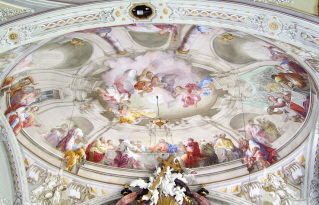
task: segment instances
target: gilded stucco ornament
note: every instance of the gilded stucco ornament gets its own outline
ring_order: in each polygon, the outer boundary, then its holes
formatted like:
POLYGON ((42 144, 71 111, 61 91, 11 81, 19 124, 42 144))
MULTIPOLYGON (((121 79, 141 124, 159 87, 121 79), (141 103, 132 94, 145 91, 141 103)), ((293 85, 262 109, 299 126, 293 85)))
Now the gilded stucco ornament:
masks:
POLYGON ((38 27, 35 25, 20 25, 18 26, 10 27, 7 29, 7 33, 5 35, 6 42, 10 44, 11 45, 16 45, 20 43, 21 41, 25 41, 31 39, 31 34, 37 31, 38 27))
POLYGON ((48 204, 59 204, 61 201, 62 193, 60 193, 64 190, 64 186, 62 180, 62 171, 63 173, 62 169, 60 172, 55 174, 49 175, 46 178, 43 183, 42 183, 34 189, 32 190, 31 195, 31 200, 33 203, 48 204))
POLYGON ((268 35, 272 36, 276 36, 282 32, 282 24, 276 16, 267 16, 263 14, 259 14, 261 15, 256 15, 248 18, 250 23, 256 26, 258 31, 268 33, 268 35))
POLYGON ((261 178, 261 182, 263 189, 269 193, 274 199, 273 205, 274 204, 278 204, 293 205, 297 199, 296 200, 296 195, 292 190, 287 184, 282 177, 275 172, 273 171, 265 171, 264 178, 261 178))
POLYGON ((254 182, 244 183, 241 187, 241 194, 248 200, 256 204, 261 204, 262 202, 262 185, 261 183, 257 181, 252 181, 254 182))
POLYGON ((68 200, 71 201, 71 204, 77 204, 82 203, 85 199, 87 197, 91 197, 91 195, 89 191, 89 189, 86 185, 76 182, 70 182, 72 183, 68 184, 67 189, 69 194, 68 195, 68 200))
POLYGON ((253 25, 255 26, 258 31, 266 33, 272 37, 284 37, 282 38, 288 37, 292 40, 297 41, 295 40, 299 40, 299 38, 303 38, 304 40, 309 41, 308 36, 312 36, 313 35, 309 35, 304 31, 302 31, 302 27, 298 28, 298 24, 294 22, 284 22, 283 20, 276 16, 269 16, 262 14, 258 14, 260 15, 256 15, 249 17, 249 22, 253 25))
MULTIPOLYGON (((264 198, 266 192, 268 192, 273 201, 272 204, 278 204, 293 205, 297 201, 303 201, 297 195, 290 187, 292 186, 297 189, 301 188, 304 182, 305 170, 303 166, 299 162, 295 161, 285 166, 280 170, 275 171, 271 170, 265 170, 263 177, 260 177, 258 181, 251 181, 244 183, 240 186, 240 196, 245 198, 249 201, 255 204, 261 204, 265 203, 264 198)), ((316 187, 315 181, 312 187, 316 187)), ((314 195, 317 191, 313 191, 314 195)))
POLYGON ((45 180, 48 174, 46 170, 35 164, 32 164, 27 171, 28 171, 28 176, 27 180, 29 184, 35 185, 39 184, 45 180))
POLYGON ((284 178, 287 179, 288 182, 295 185, 300 185, 304 180, 305 170, 303 166, 298 162, 295 162, 291 164, 284 168, 283 169, 284 178))

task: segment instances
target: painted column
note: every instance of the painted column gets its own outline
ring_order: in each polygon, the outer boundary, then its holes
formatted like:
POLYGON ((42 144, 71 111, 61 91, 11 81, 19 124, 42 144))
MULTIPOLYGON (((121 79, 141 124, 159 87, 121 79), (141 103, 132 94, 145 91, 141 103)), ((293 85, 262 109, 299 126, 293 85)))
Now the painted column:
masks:
POLYGON ((118 55, 125 55, 127 51, 124 48, 117 38, 112 34, 110 33, 106 33, 106 34, 103 38, 111 45, 118 55))
POLYGON ((182 54, 187 54, 189 51, 191 47, 197 38, 201 33, 196 27, 197 26, 192 26, 189 30, 184 37, 182 42, 179 48, 178 47, 178 52, 182 54))
POLYGON ((118 55, 125 55, 127 51, 124 48, 117 38, 111 33, 112 29, 109 27, 105 27, 107 28, 103 28, 95 30, 94 29, 94 33, 98 34, 100 36, 110 44, 118 55))

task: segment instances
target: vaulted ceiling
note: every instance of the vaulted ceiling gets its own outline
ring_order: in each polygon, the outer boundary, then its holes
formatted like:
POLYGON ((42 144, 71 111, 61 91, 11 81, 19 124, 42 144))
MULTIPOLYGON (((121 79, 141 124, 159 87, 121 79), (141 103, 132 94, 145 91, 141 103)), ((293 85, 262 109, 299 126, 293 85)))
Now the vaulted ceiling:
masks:
MULTIPOLYGON (((17 5, 1 4, 13 13, 4 15, 0 33, 2 81, 15 80, 11 87, 26 79, 33 79, 23 90, 17 89, 17 93, 4 94, 0 101, 3 112, 25 99, 25 105, 40 107, 34 118, 34 126, 26 127, 16 134, 17 142, 23 151, 24 167, 39 166, 53 173, 60 168, 62 154, 48 138, 53 128, 64 127, 66 133, 75 124, 84 132, 83 140, 78 142, 77 147, 86 146, 101 137, 112 140, 116 146, 119 138, 131 141, 140 141, 147 147, 155 145, 161 139, 177 146, 188 139, 212 141, 214 135, 224 134, 239 148, 239 137, 251 138, 250 132, 240 132, 251 121, 265 130, 265 137, 260 141, 275 149, 278 155, 277 162, 267 169, 277 171, 289 167, 292 162, 315 172, 302 174, 311 178, 316 175, 316 162, 311 161, 316 147, 314 131, 318 110, 317 102, 318 82, 317 76, 319 57, 318 17, 281 8, 276 5, 247 1, 210 1, 206 2, 156 1, 145 3, 154 12, 148 16, 134 15, 133 8, 138 2, 121 1, 111 2, 96 2, 66 1, 62 2, 42 1, 37 4, 21 0, 17 5), (285 100, 285 106, 272 107, 280 104, 281 99, 285 100), (24 99, 20 96, 31 93, 37 93, 24 99)), ((89 191, 97 198, 105 198, 103 189, 113 193, 119 192, 122 185, 137 177, 146 178, 158 164, 154 154, 144 154, 144 166, 133 170, 120 168, 88 162, 76 175, 67 173, 64 178, 69 181, 81 182, 100 191, 89 191)), ((196 184, 207 184, 210 190, 236 197, 241 191, 230 188, 261 179, 264 172, 258 169, 250 175, 239 157, 222 161, 217 165, 203 164, 197 167, 196 184)), ((298 193, 296 198, 303 198, 302 188, 308 183, 288 185, 298 193)), ((297 2, 296 6, 301 11, 315 14, 315 1, 305 7, 299 7, 297 2)), ((15 138, 9 126, 13 122, 9 120, 3 124, 8 129, 9 137, 15 138)), ((223 201, 221 196, 214 195, 213 199, 223 201)), ((227 204, 238 203, 227 198, 227 204)), ((265 197, 264 202, 274 203, 265 197)), ((253 200, 243 196, 238 199, 253 200)), ((36 187, 29 184, 30 191, 36 187)))

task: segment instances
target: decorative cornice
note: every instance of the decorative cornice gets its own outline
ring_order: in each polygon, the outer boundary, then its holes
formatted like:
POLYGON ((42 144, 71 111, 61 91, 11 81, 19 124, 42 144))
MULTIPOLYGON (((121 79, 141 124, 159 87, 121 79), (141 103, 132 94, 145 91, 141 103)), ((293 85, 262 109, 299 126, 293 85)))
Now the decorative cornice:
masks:
POLYGON ((22 9, 18 10, 14 10, 10 8, 6 8, 4 9, 0 9, 0 21, 4 21, 11 17, 21 14, 26 13, 33 12, 33 10, 29 8, 22 9))
MULTIPOLYGON (((237 29, 250 34, 254 34, 257 32, 261 35, 269 38, 280 39, 286 42, 310 49, 314 52, 319 53, 319 28, 311 16, 304 19, 306 16, 296 18, 287 11, 287 13, 276 11, 234 1, 229 2, 211 1, 197 1, 195 5, 192 1, 174 1, 166 2, 162 1, 152 1, 156 11, 153 19, 149 19, 149 23, 173 23, 180 23, 237 29)), ((91 28, 137 23, 142 21, 131 18, 130 13, 127 12, 132 5, 130 1, 117 1, 115 2, 104 2, 92 3, 84 5, 59 9, 43 13, 1 26, 0 37, 0 44, 2 51, 10 49, 19 45, 57 36, 65 34, 74 31, 91 28)))

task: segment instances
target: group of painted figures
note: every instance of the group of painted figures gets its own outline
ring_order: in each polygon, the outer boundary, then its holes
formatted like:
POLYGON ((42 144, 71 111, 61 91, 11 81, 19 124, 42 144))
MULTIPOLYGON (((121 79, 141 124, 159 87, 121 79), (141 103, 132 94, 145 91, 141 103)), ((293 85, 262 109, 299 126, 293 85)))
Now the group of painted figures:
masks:
MULTIPOLYGON (((112 140, 107 140, 103 138, 96 140, 84 147, 78 147, 80 141, 86 144, 83 138, 83 131, 75 125, 71 128, 66 124, 54 127, 42 137, 56 148, 65 153, 64 159, 69 161, 67 166, 69 170, 78 162, 85 158, 89 161, 106 164, 111 166, 125 168, 142 168, 141 162, 139 153, 159 153, 180 154, 186 167, 193 167, 216 164, 235 159, 243 158, 249 164, 249 171, 253 168, 254 162, 259 160, 264 168, 276 161, 276 151, 270 145, 282 135, 270 121, 258 119, 258 125, 252 120, 243 128, 235 130, 249 134, 249 140, 239 137, 239 147, 234 146, 233 142, 224 135, 214 136, 211 143, 201 139, 199 143, 190 137, 187 142, 181 142, 176 145, 160 140, 158 144, 147 147, 140 141, 132 142, 125 140, 119 140, 119 146, 114 146, 112 140), (114 155, 110 157, 107 151, 113 151, 114 155)), ((95 87, 94 89, 102 99, 108 103, 109 111, 118 116, 118 123, 124 123, 135 124, 146 118, 155 118, 157 114, 153 109, 130 107, 132 95, 137 93, 140 98, 146 97, 156 89, 167 94, 170 99, 167 103, 168 108, 175 106, 178 102, 182 102, 184 108, 191 107, 197 107, 203 96, 208 96, 212 92, 213 78, 205 78, 197 82, 180 85, 176 83, 177 74, 173 73, 154 72, 155 66, 150 63, 150 67, 142 68, 139 75, 135 69, 127 69, 122 73, 117 75, 111 84, 104 83, 104 87, 95 87)), ((285 115, 294 122, 303 122, 307 114, 310 102, 308 77, 306 71, 296 62, 280 50, 273 46, 266 47, 271 54, 271 60, 280 62, 276 67, 280 72, 271 76, 273 82, 267 84, 267 88, 274 94, 268 97, 271 104, 265 108, 268 115, 285 115)), ((35 115, 39 108, 34 105, 41 96, 41 90, 34 88, 37 84, 31 76, 21 78, 7 77, 2 84, 1 91, 10 97, 10 105, 5 114, 16 137, 23 128, 42 125, 35 123, 35 115)), ((176 38, 178 27, 161 27, 162 33, 172 32, 176 38)), ((102 37, 110 32, 110 28, 91 30, 102 37)), ((213 28, 197 27, 198 31, 208 31, 213 28)), ((92 32, 87 30, 85 32, 92 32)))
POLYGON ((19 80, 13 77, 7 77, 4 81, 1 88, 1 94, 7 93, 10 97, 10 107, 6 110, 4 114, 5 114, 14 133, 17 136, 23 128, 34 126, 42 126, 34 121, 35 116, 33 115, 40 109, 36 106, 31 106, 37 99, 41 97, 40 89, 35 89, 33 85, 37 85, 32 77, 28 76, 23 78, 19 80))
POLYGON ((114 145, 112 140, 103 138, 98 139, 86 145, 80 147, 80 142, 87 143, 82 139, 83 134, 82 130, 76 126, 68 131, 66 137, 59 141, 55 140, 63 133, 67 131, 62 128, 68 127, 65 124, 60 127, 56 127, 51 130, 51 133, 44 136, 46 140, 53 144, 59 150, 65 153, 64 160, 69 160, 67 166, 70 171, 76 163, 82 163, 85 159, 93 162, 115 167, 135 169, 146 169, 144 162, 147 159, 142 154, 157 153, 165 153, 169 155, 180 156, 183 162, 185 167, 192 168, 207 165, 211 165, 221 163, 232 160, 243 158, 248 165, 248 171, 252 170, 256 161, 260 162, 262 167, 268 166, 276 161, 276 151, 269 145, 275 140, 270 138, 264 129, 260 125, 254 124, 253 120, 250 120, 248 125, 243 128, 236 130, 245 132, 249 135, 250 141, 241 137, 239 139, 238 148, 234 145, 231 139, 227 138, 225 134, 218 135, 213 136, 212 141, 208 142, 202 139, 197 143, 193 138, 189 138, 187 142, 180 142, 176 145, 166 142, 161 138, 157 144, 147 147, 140 141, 131 141, 120 139, 117 146, 114 145))
POLYGON ((157 115, 154 110, 146 108, 142 108, 128 107, 131 103, 130 99, 133 94, 138 91, 139 97, 143 97, 145 94, 153 92, 154 88, 159 88, 168 93, 171 97, 167 105, 168 108, 175 106, 179 101, 183 102, 183 107, 186 108, 192 106, 197 107, 197 103, 201 100, 201 96, 208 96, 211 92, 213 80, 212 78, 204 78, 199 82, 193 83, 189 83, 184 86, 176 86, 175 83, 177 75, 176 74, 162 73, 153 73, 151 70, 155 68, 155 65, 145 68, 139 76, 136 70, 130 69, 126 70, 123 74, 116 77, 113 85, 105 84, 104 88, 99 87, 95 87, 95 89, 102 98, 103 100, 107 102, 109 107, 108 111, 113 113, 119 117, 118 123, 138 124, 142 119, 155 118, 157 115))
POLYGON ((310 88, 309 84, 308 75, 306 71, 297 63, 292 59, 280 50, 273 46, 267 47, 271 54, 271 59, 281 62, 280 65, 275 66, 280 72, 276 74, 271 75, 271 78, 275 81, 267 84, 267 88, 274 94, 269 96, 268 99, 272 105, 265 108, 267 114, 272 115, 286 115, 289 119, 295 122, 303 122, 307 114, 309 108, 310 100, 309 92, 310 88))
MULTIPOLYGON (((208 96, 211 92, 211 88, 213 79, 208 77, 203 79, 199 82, 193 83, 188 83, 184 85, 177 85, 177 80, 178 74, 172 73, 166 73, 162 71, 158 73, 154 73, 152 70, 156 69, 156 59, 153 66, 151 61, 148 66, 146 65, 139 75, 135 69, 126 69, 123 73, 119 73, 114 79, 110 78, 112 71, 108 71, 104 74, 105 84, 103 87, 96 87, 95 89, 102 98, 102 99, 108 103, 108 112, 112 112, 119 117, 118 123, 138 124, 143 119, 152 118, 156 117, 156 113, 153 109, 145 108, 138 108, 129 106, 131 103, 130 99, 132 95, 137 93, 140 97, 144 97, 144 95, 154 92, 154 88, 159 88, 168 93, 172 97, 167 103, 167 107, 170 108, 176 105, 180 100, 185 108, 194 106, 193 107, 197 108, 197 105, 203 96, 208 96), (115 80, 111 83, 109 79, 115 80)), ((137 25, 125 25, 126 29, 133 31, 157 33, 164 35, 171 33, 173 36, 172 40, 177 41, 178 32, 181 25, 176 24, 172 25, 145 25, 141 24, 137 25)), ((104 28, 91 29, 80 31, 87 34, 94 34, 98 35, 103 39, 109 42, 108 38, 112 36, 111 32, 112 28, 108 27, 104 28)), ((193 27, 197 32, 206 34, 215 28, 212 28, 201 26, 193 27)), ((184 76, 178 76, 182 78, 184 76)))
MULTIPOLYGON (((68 126, 65 124, 52 128, 50 133, 43 137, 48 141, 58 149, 65 153, 65 158, 77 158, 69 164, 68 169, 72 168, 76 161, 82 160, 85 155, 87 160, 95 162, 105 163, 106 154, 108 150, 116 151, 116 155, 108 165, 117 167, 128 168, 141 168, 140 162, 138 153, 182 153, 181 157, 186 167, 194 167, 199 166, 201 160, 207 160, 209 165, 244 157, 245 161, 249 164, 251 169, 255 160, 262 162, 262 166, 267 166, 275 161, 275 150, 268 146, 277 139, 280 135, 279 131, 269 134, 261 125, 270 125, 265 123, 258 119, 259 125, 254 124, 253 120, 250 120, 248 125, 241 129, 236 130, 243 131, 248 133, 250 137, 249 141, 239 138, 239 148, 235 147, 232 142, 223 135, 214 138, 214 142, 210 143, 202 140, 199 143, 190 138, 187 142, 181 142, 177 145, 173 145, 161 139, 158 144, 148 147, 144 146, 139 140, 137 143, 124 140, 120 140, 118 147, 114 146, 111 140, 106 141, 104 138, 94 141, 86 147, 77 148, 78 142, 82 140, 83 134, 82 130, 75 126, 67 132, 68 126)), ((34 122, 34 114, 39 108, 35 106, 30 106, 39 96, 38 91, 32 92, 35 90, 30 84, 36 84, 31 76, 29 76, 17 81, 13 78, 7 78, 2 86, 2 90, 10 94, 10 99, 11 105, 5 113, 12 128, 15 135, 18 135, 22 128, 33 126, 40 126, 34 122)), ((285 106, 286 101, 272 97, 268 98, 273 101, 277 109, 285 106)), ((282 114, 280 109, 278 109, 276 114, 282 114)), ((303 117, 302 112, 299 113, 303 117)))

